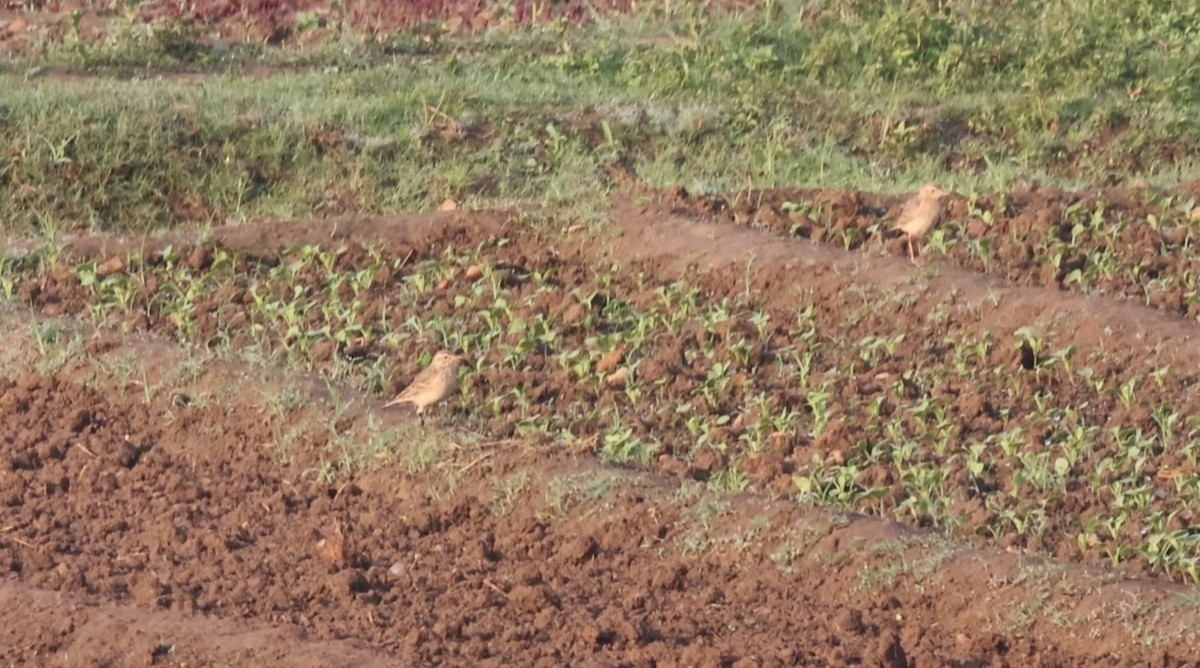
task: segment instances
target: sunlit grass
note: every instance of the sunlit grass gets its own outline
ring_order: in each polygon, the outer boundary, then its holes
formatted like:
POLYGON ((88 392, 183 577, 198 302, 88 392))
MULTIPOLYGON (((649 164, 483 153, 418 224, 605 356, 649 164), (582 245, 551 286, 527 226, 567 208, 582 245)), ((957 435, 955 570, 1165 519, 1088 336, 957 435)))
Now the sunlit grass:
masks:
POLYGON ((458 38, 396 34, 422 48, 394 48, 343 35, 337 43, 308 51, 230 50, 214 56, 199 43, 187 50, 169 40, 192 39, 165 26, 117 36, 103 45, 50 47, 45 63, 16 63, 0 79, 7 94, 0 129, 0 219, 8 232, 73 229, 148 230, 177 224, 353 210, 371 212, 432 208, 447 198, 478 205, 531 199, 556 206, 605 196, 601 167, 618 165, 652 184, 724 192, 742 188, 815 185, 893 192, 935 179, 961 190, 996 192, 1023 178, 1069 186, 1138 174, 1166 184, 1195 174, 1197 58, 1195 9, 1176 7, 1149 10, 1096 3, 975 3, 931 12, 926 2, 870 3, 843 1, 805 10, 791 2, 733 15, 678 11, 604 19, 594 27, 547 26, 458 38), (128 78, 134 63, 209 72, 202 86, 190 79, 128 78), (98 79, 62 79, 48 74, 58 67, 109 74, 98 79), (239 68, 258 62, 287 66, 270 76, 244 76, 239 68))

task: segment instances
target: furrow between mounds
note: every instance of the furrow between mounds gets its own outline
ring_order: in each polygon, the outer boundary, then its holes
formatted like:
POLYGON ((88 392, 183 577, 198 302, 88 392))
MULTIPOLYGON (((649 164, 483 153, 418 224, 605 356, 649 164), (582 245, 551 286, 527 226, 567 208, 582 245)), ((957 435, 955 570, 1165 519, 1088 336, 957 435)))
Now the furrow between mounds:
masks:
MULTIPOLYGON (((275 369, 196 363, 186 352, 147 338, 131 340, 66 325, 55 342, 34 337, 35 320, 6 334, 0 390, 5 465, 0 470, 6 519, 0 548, 7 579, 74 598, 89 607, 72 630, 47 632, 45 626, 8 626, 12 661, 25 662, 69 649, 73 656, 110 657, 123 650, 164 654, 167 646, 189 665, 218 665, 257 637, 265 660, 317 660, 346 641, 365 643, 404 663, 565 663, 813 665, 1001 662, 1005 665, 1189 665, 1198 658, 1189 634, 1200 620, 1185 588, 1121 578, 1024 555, 975 550, 940 535, 863 517, 804 508, 788 501, 712 492, 699 485, 600 465, 557 448, 531 448, 517 441, 475 442, 450 432, 424 432, 351 391, 300 392, 288 411, 277 400, 308 381, 275 369), (290 631, 254 631, 232 636, 215 618, 266 626, 299 626, 307 639, 296 647, 290 631), (126 648, 102 629, 147 614, 126 648), (329 478, 321 463, 357 453, 370 456, 329 478), (61 359, 49 377, 24 371, 61 359)), ((9 584, 2 595, 43 606, 45 598, 9 584)))

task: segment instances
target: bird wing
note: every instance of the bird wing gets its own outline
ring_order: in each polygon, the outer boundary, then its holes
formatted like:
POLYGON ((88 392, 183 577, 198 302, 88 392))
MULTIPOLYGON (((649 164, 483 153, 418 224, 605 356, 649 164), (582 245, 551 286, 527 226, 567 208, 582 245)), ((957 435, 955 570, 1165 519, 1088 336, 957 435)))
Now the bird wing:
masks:
POLYGON ((900 229, 907 224, 912 217, 917 214, 923 203, 919 196, 915 196, 906 201, 897 217, 892 229, 900 229))
POLYGON ((413 401, 418 396, 429 389, 432 383, 434 375, 427 369, 416 376, 413 381, 392 400, 385 405, 385 407, 396 405, 413 401))

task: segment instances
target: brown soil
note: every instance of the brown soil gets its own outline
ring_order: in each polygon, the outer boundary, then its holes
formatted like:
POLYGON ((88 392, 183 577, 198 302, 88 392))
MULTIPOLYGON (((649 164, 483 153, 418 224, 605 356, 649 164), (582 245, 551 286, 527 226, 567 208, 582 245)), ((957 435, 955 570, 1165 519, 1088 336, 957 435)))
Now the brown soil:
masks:
MULTIPOLYGON (((941 226, 948 240, 955 242, 946 252, 925 251, 939 260, 938 267, 951 266, 1005 279, 1007 285, 1040 287, 1123 298, 1195 320, 1200 314, 1200 297, 1195 284, 1200 262, 1190 249, 1197 241, 1194 221, 1200 210, 1186 207, 1200 192, 1200 182, 1184 183, 1169 192, 1157 192, 1139 183, 1079 192, 1033 187, 999 197, 991 196, 972 202, 961 196, 949 197, 941 226), (1084 273, 1096 266, 1103 255, 1117 270, 1113 275, 1084 273), (970 244, 982 240, 988 243, 986 260, 970 244), (1103 214, 1100 225, 1090 219, 1098 209, 1103 214), (1062 256, 1057 268, 1047 259, 1062 256), (1120 232, 1108 237, 1101 232, 1116 229, 1120 232)), ((904 198, 872 194, 806 189, 743 192, 731 197, 690 197, 680 190, 665 195, 674 212, 685 215, 704 215, 785 235, 825 242, 867 254, 901 256, 906 252, 902 233, 882 233, 881 220, 894 220, 904 198)))
MULTIPOLYGON (((766 498, 793 491, 791 475, 815 454, 852 460, 875 422, 842 410, 819 440, 783 440, 764 453, 689 454, 685 427, 666 412, 643 416, 635 432, 664 442, 657 466, 683 484, 599 467, 585 453, 603 425, 583 418, 568 424, 584 446, 577 454, 534 438, 449 448, 428 469, 414 464, 423 437, 408 430, 380 453, 382 469, 327 481, 320 473, 337 446, 326 426, 292 433, 295 425, 332 424, 337 433, 367 433, 367 415, 405 426, 404 418, 378 413, 378 399, 331 415, 321 381, 216 364, 197 383, 147 395, 177 368, 179 352, 147 340, 100 334, 49 377, 29 374, 45 344, 10 334, 0 396, 4 458, 0 561, 9 573, 6 659, 22 665, 226 665, 232 655, 255 665, 326 665, 331 653, 365 652, 373 662, 531 665, 1191 665, 1200 658, 1189 638, 1196 611, 1173 585, 1043 561, 1038 551, 1070 561, 1106 561, 1072 548, 1083 519, 1103 511, 1111 498, 1079 489, 1052 501, 1049 526, 1039 540, 986 541, 981 534, 990 518, 954 459, 945 461, 964 518, 957 542, 872 519, 831 516, 766 498), (760 496, 710 497, 697 482, 730 465, 732 456, 760 496), (270 397, 287 383, 324 399, 296 413, 271 412, 270 397), (126 369, 134 349, 150 375, 126 369)), ((962 378, 896 395, 880 378, 944 363, 949 351, 932 343, 985 330, 1000 341, 989 358, 1028 375, 1029 388, 1086 411, 1090 421, 1155 429, 1151 420, 1058 375, 1023 371, 1024 351, 1007 344, 1020 326, 1035 326, 1051 348, 1076 345, 1078 362, 1114 384, 1169 364, 1174 371, 1142 389, 1145 405, 1166 401, 1194 414, 1199 351, 1191 323, 1123 300, 1103 300, 990 278, 939 260, 936 275, 921 276, 900 256, 882 259, 742 227, 689 220, 731 209, 664 195, 661 203, 618 202, 613 212, 617 235, 569 229, 530 213, 476 212, 257 224, 219 230, 199 246, 183 232, 152 240, 94 237, 75 240, 63 256, 72 263, 91 257, 122 273, 171 245, 189 271, 206 272, 220 251, 239 253, 238 272, 197 301, 197 332, 184 333, 150 305, 157 286, 146 282, 123 326, 206 345, 222 337, 235 349, 247 345, 247 302, 235 295, 261 270, 294 260, 297 245, 345 246, 338 269, 362 267, 370 244, 388 260, 431 261, 448 248, 480 248, 486 264, 513 268, 503 286, 513 304, 572 323, 602 317, 573 299, 537 299, 529 274, 552 269, 557 293, 592 289, 593 268, 618 262, 622 268, 602 297, 640 305, 653 300, 653 288, 687 276, 709 301, 755 293, 751 305, 772 314, 770 340, 782 344, 798 310, 813 305, 827 368, 845 368, 859 352, 841 342, 906 331, 895 355, 831 386, 849 408, 862 396, 883 395, 885 414, 907 424, 906 408, 925 393, 956 398, 949 419, 960 442, 1026 423, 1030 397, 999 396, 962 378)), ((639 380, 669 379, 654 401, 670 408, 693 398, 707 368, 687 351, 707 335, 730 341, 736 332, 719 329, 660 337, 640 361, 615 353, 599 359, 598 372, 639 361, 639 380)), ((486 357, 472 391, 524 386, 568 416, 576 405, 619 406, 623 395, 532 366, 520 373, 486 357)), ((70 265, 23 284, 21 294, 45 316, 85 313, 95 300, 70 265)), ((314 371, 329 371, 343 358, 413 359, 422 346, 412 341, 398 349, 370 338, 311 355, 314 371)), ((489 420, 456 403, 441 413, 442 425, 462 420, 499 439, 517 434, 514 404, 489 420)), ((805 400, 779 375, 767 345, 745 384, 797 406, 805 400)), ((480 308, 465 281, 443 285, 433 308, 459 297, 480 308)), ((399 272, 366 297, 370 307, 400 308, 386 284, 404 279, 399 272)), ((898 475, 884 465, 863 473, 885 483, 898 475)), ((749 420, 734 420, 723 434, 734 444, 749 420)), ((906 488, 894 484, 887 503, 902 506, 906 488)), ((737 382, 723 412, 745 403, 737 382)), ((1001 490, 1012 482, 997 470, 987 484, 1001 490)), ((813 201, 868 196, 813 192, 813 201)), ((321 278, 301 275, 297 282, 319 292, 321 278)), ((397 365, 389 392, 413 371, 397 365)), ((585 335, 568 327, 571 345, 586 347, 585 335)), ((1176 466, 1163 451, 1149 468, 1176 466)))
MULTIPOLYGON (((163 279, 147 280, 134 268, 134 307, 118 316, 122 328, 163 333, 200 345, 266 346, 272 354, 294 354, 298 343, 271 322, 256 330, 250 287, 257 284, 273 298, 288 299, 295 284, 264 279, 263 271, 293 263, 302 244, 345 247, 335 271, 353 273, 369 261, 368 244, 391 266, 436 260, 444 250, 481 248, 485 264, 514 269, 502 286, 516 316, 531 321, 541 315, 563 322, 563 349, 594 350, 594 331, 578 324, 589 317, 602 329, 620 325, 606 304, 616 299, 636 310, 656 302, 655 289, 686 277, 703 289, 706 302, 754 297, 712 333, 698 320, 675 332, 656 328, 646 349, 630 360, 647 395, 637 406, 604 383, 582 383, 547 356, 532 355, 518 372, 498 349, 484 351, 471 387, 480 403, 496 398, 499 415, 469 414, 473 424, 499 438, 516 436, 524 420, 517 396, 494 397, 493 389, 526 388, 533 412, 550 421, 549 434, 563 429, 595 445, 614 415, 634 412, 633 435, 662 443, 655 460, 666 472, 702 480, 731 465, 747 473, 757 491, 793 493, 792 477, 817 455, 861 466, 864 485, 892 487, 881 502, 884 512, 925 525, 939 522, 938 512, 905 513, 915 490, 898 465, 875 462, 868 449, 894 421, 916 441, 947 434, 957 450, 1018 428, 1034 449, 1047 450, 1077 427, 1098 426, 1091 452, 1074 466, 1071 494, 1014 494, 1018 481, 1008 463, 971 476, 961 455, 940 462, 963 534, 982 538, 1001 528, 1000 515, 1046 504, 1046 528, 1036 536, 1005 535, 1002 543, 1086 561, 1107 562, 1106 545, 1135 539, 1144 527, 1133 521, 1082 553, 1076 537, 1112 506, 1105 486, 1084 485, 1089 471, 1123 452, 1110 430, 1131 429, 1172 441, 1156 450, 1146 472, 1156 489, 1151 508, 1175 511, 1171 477, 1154 477, 1159 470, 1188 472, 1188 461, 1175 453, 1187 443, 1187 429, 1162 434, 1150 411, 1165 404, 1186 416, 1200 414, 1200 347, 1192 338, 1194 325, 1124 300, 1109 301, 1008 284, 939 262, 936 276, 922 279, 902 258, 872 258, 818 244, 798 243, 739 226, 699 224, 666 212, 665 206, 623 204, 613 211, 621 234, 600 244, 591 234, 529 224, 523 216, 498 212, 289 223, 285 235, 273 223, 220 230, 205 247, 190 247, 184 235, 169 235, 150 244, 143 240, 83 239, 72 246, 70 257, 163 265, 152 249, 168 245, 203 274, 217 252, 237 252, 236 272, 219 278, 196 299, 195 331, 182 331, 157 294, 163 279), (816 440, 789 431, 769 434, 770 452, 755 453, 742 446, 759 416, 749 407, 760 392, 780 406, 806 407, 808 399, 795 380, 795 371, 781 351, 795 342, 795 313, 813 308, 819 370, 856 369, 855 374, 827 377, 835 402, 830 427, 816 440), (729 421, 711 435, 728 457, 697 452, 681 406, 729 421), (1072 369, 1091 368, 1108 390, 1101 391, 1061 370, 1037 368, 1043 357, 1073 345, 1072 369), (713 364, 732 364, 735 382, 718 399, 700 398, 713 364), (764 339, 738 361, 728 344, 759 338, 747 320, 754 311, 771 315, 764 339), (894 351, 864 364, 859 341, 905 333, 894 351), (910 413, 924 396, 950 405, 940 427, 910 413), (615 261, 625 266, 603 290, 593 269, 615 261), (1138 378, 1137 405, 1126 406, 1112 389, 1138 378), (1034 329, 1044 348, 1037 354, 1019 345, 1018 328, 1034 329), (954 370, 948 358, 981 345, 983 353, 954 370), (535 271, 552 276, 549 291, 540 290, 529 277, 535 271), (1038 412, 1048 397, 1072 415, 1038 412), (990 369, 1012 369, 1000 377, 980 373, 990 369), (1020 376, 1019 393, 1009 385, 1011 373, 1020 376), (705 344, 714 347, 711 359, 697 353, 705 344), (1146 376, 1168 366, 1157 384, 1146 376), (585 304, 578 295, 598 294, 585 304)), ((414 307, 448 316, 456 307, 469 313, 487 309, 492 294, 467 280, 445 280, 427 307, 409 303, 387 285, 405 280, 400 269, 361 297, 367 322, 391 312, 395 328, 414 307)), ((415 360, 427 345, 416 337, 391 345, 369 330, 357 340, 317 345, 294 360, 330 374, 349 359, 415 360)), ((70 266, 23 284, 22 294, 46 315, 88 313, 96 299, 70 266)), ((327 281, 322 271, 309 271, 294 280, 310 294, 321 295, 327 281)), ((392 380, 378 391, 396 391, 415 369, 388 364, 392 380)), ((333 323, 314 301, 303 324, 312 331, 333 323)), ((1185 509, 1174 518, 1179 528, 1200 520, 1185 509)), ((933 463, 938 455, 926 451, 921 461, 933 463)))
MULTIPOLYGON (((18 293, 34 313, 0 312, 0 574, 0 660, 13 665, 564 665, 1197 666, 1195 592, 1148 575, 1143 563, 1108 569, 1106 545, 1134 541, 1149 529, 1135 521, 1084 549, 1078 536, 1113 505, 1110 492, 1082 484, 1101 461, 1121 455, 1109 432, 1139 429, 1152 444, 1139 480, 1151 486, 1150 510, 1177 510, 1176 477, 1196 474, 1182 450, 1194 424, 1165 433, 1151 411, 1168 405, 1184 416, 1200 415, 1193 225, 1161 195, 1133 185, 1076 193, 1030 188, 1002 199, 951 200, 945 253, 929 250, 931 270, 911 269, 900 238, 880 232, 901 198, 830 190, 752 191, 721 199, 637 188, 635 176, 614 174, 639 200, 616 198, 612 226, 594 234, 532 210, 269 222, 218 230, 202 243, 184 231, 153 239, 77 238, 51 272, 25 277, 18 293), (296 340, 279 331, 253 332, 252 289, 282 299, 297 285, 319 295, 327 277, 308 272, 287 285, 266 281, 269 270, 296 260, 304 245, 343 249, 336 270, 359 271, 376 251, 392 269, 361 301, 371 317, 403 319, 417 309, 395 291, 415 265, 452 256, 453 272, 421 308, 439 314, 486 309, 495 296, 474 291, 467 264, 505 271, 500 288, 520 319, 546 316, 562 326, 565 349, 594 350, 598 331, 621 326, 618 305, 647 310, 661 287, 688 280, 707 304, 727 300, 735 318, 713 327, 655 328, 643 350, 606 349, 591 369, 598 380, 576 378, 536 350, 519 370, 485 350, 467 395, 440 410, 436 423, 481 432, 418 432, 404 416, 380 412, 381 398, 410 378, 429 340, 384 341, 374 330, 348 341, 322 340, 293 359, 296 340), (1046 453, 1074 424, 1028 417, 1045 400, 1101 431, 1062 495, 1022 494, 1011 469, 968 475, 959 449, 1020 427, 1032 452, 1046 453), (755 396, 815 413, 780 350, 796 341, 796 313, 812 309, 817 370, 854 369, 828 378, 832 420, 818 438, 774 432, 761 450, 747 448, 755 396), (945 519, 935 511, 913 511, 914 490, 888 458, 868 464, 868 446, 895 426, 925 444, 944 431, 958 448, 944 457, 922 450, 919 463, 943 470, 954 528, 943 533, 921 529, 945 519), (863 464, 858 484, 887 490, 859 508, 908 524, 801 508, 786 498, 813 459, 863 464), (163 311, 162 250, 169 244, 191 278, 231 252, 236 271, 216 278, 196 296, 194 330, 163 311), (134 285, 131 310, 110 314, 69 343, 46 343, 43 327, 72 329, 99 305, 74 264, 88 260, 134 285), (628 415, 632 435, 661 444, 642 472, 600 466, 593 455, 613 414, 628 415), (315 372, 313 376, 211 360, 195 378, 188 360, 253 348, 315 372), (992 534, 1002 510, 1019 514, 1041 506, 1047 523, 1038 535, 992 534), (696 449, 679 407, 729 420, 712 433, 718 447, 696 449), (1100 391, 1042 362, 1067 347, 1109 390, 1100 391), (549 429, 530 435, 516 398, 504 396, 491 416, 477 404, 519 386, 549 429), (985 339, 984 353, 967 367, 1007 369, 1003 379, 956 372, 948 360, 985 339), (699 398, 714 364, 735 364, 732 384, 718 399, 699 398), (746 475, 751 493, 733 496, 706 491, 704 484, 732 470, 746 475), (756 338, 747 316, 769 314, 770 324, 744 363, 732 357, 730 344, 756 338), (894 350, 868 362, 857 343, 901 332, 894 350), (1085 220, 1099 205, 1126 229, 1108 239, 1085 220), (1122 269, 1082 285, 1076 279, 1104 256, 1122 269), (924 398, 950 407, 938 426, 913 411, 924 398), (388 372, 381 388, 354 374, 381 358, 388 372), (1140 378, 1136 405, 1123 405, 1113 389, 1140 378), (286 388, 300 388, 299 408, 281 408, 286 388), (365 395, 326 381, 348 378, 371 389, 365 395), (556 429, 574 434, 574 449, 550 442, 556 429), (1019 339, 1029 327, 1046 346, 1037 352, 1019 339), (643 403, 618 390, 626 383, 646 389, 643 403), (610 284, 597 281, 601 268, 619 265, 610 284), (346 447, 371 440, 365 461, 346 447), (548 294, 535 285, 534 273, 551 275, 548 294), (971 242, 989 241, 986 262, 971 242), (1060 254, 1058 268, 1038 259, 1060 254)), ((294 10, 252 18, 251 3, 225 3, 195 20, 229 41, 304 46, 336 34, 336 22, 296 32, 294 10)), ((435 19, 458 31, 546 17, 492 17, 477 5, 397 4, 397 14, 346 16, 354 28, 384 35, 396 27, 435 19)), ((24 54, 68 35, 70 4, 30 13, 0 4, 0 52, 24 54)), ((78 37, 102 42, 114 17, 85 11, 78 37)), ((1200 518, 1188 510, 1171 516, 1170 530, 1194 532, 1200 518)), ((304 326, 332 324, 318 308, 309 308, 304 326)), ((1172 202, 1188 201, 1200 188, 1187 183, 1172 202)), ((163 5, 144 3, 144 21, 163 5)))
MULTIPOLYGON (((601 467, 564 451, 500 442, 450 447, 434 466, 415 473, 411 458, 344 481, 320 482, 313 471, 327 455, 329 421, 345 433, 365 433, 369 410, 330 411, 325 391, 304 389, 305 407, 288 414, 263 409, 283 383, 311 384, 272 370, 211 363, 197 380, 147 398, 139 382, 155 388, 186 356, 153 340, 86 335, 90 357, 76 356, 48 377, 18 371, 0 382, 5 466, 0 469, 5 521, 0 530, 0 562, 9 581, 0 584, 0 658, 14 665, 612 665, 765 666, 828 665, 1182 666, 1200 657, 1186 635, 1199 619, 1171 587, 1086 573, 1014 554, 988 554, 872 519, 806 511, 788 502, 709 495, 693 485, 680 492, 660 479, 601 467), (104 371, 132 354, 139 358, 127 385, 104 371), (281 459, 280 429, 300 423, 315 427, 288 444, 281 459), (1138 643, 1153 634, 1155 647, 1138 643)), ((36 364, 40 355, 20 323, 4 340, 6 370, 36 364)))

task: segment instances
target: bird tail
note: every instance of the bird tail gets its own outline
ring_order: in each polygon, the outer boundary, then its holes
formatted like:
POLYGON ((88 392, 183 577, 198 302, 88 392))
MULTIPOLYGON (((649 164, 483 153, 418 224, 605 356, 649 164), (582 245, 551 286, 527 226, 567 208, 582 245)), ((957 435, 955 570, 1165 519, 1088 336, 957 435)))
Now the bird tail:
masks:
POLYGON ((412 399, 405 397, 398 397, 383 405, 383 407, 386 408, 394 406, 399 406, 405 404, 412 404, 412 399))

